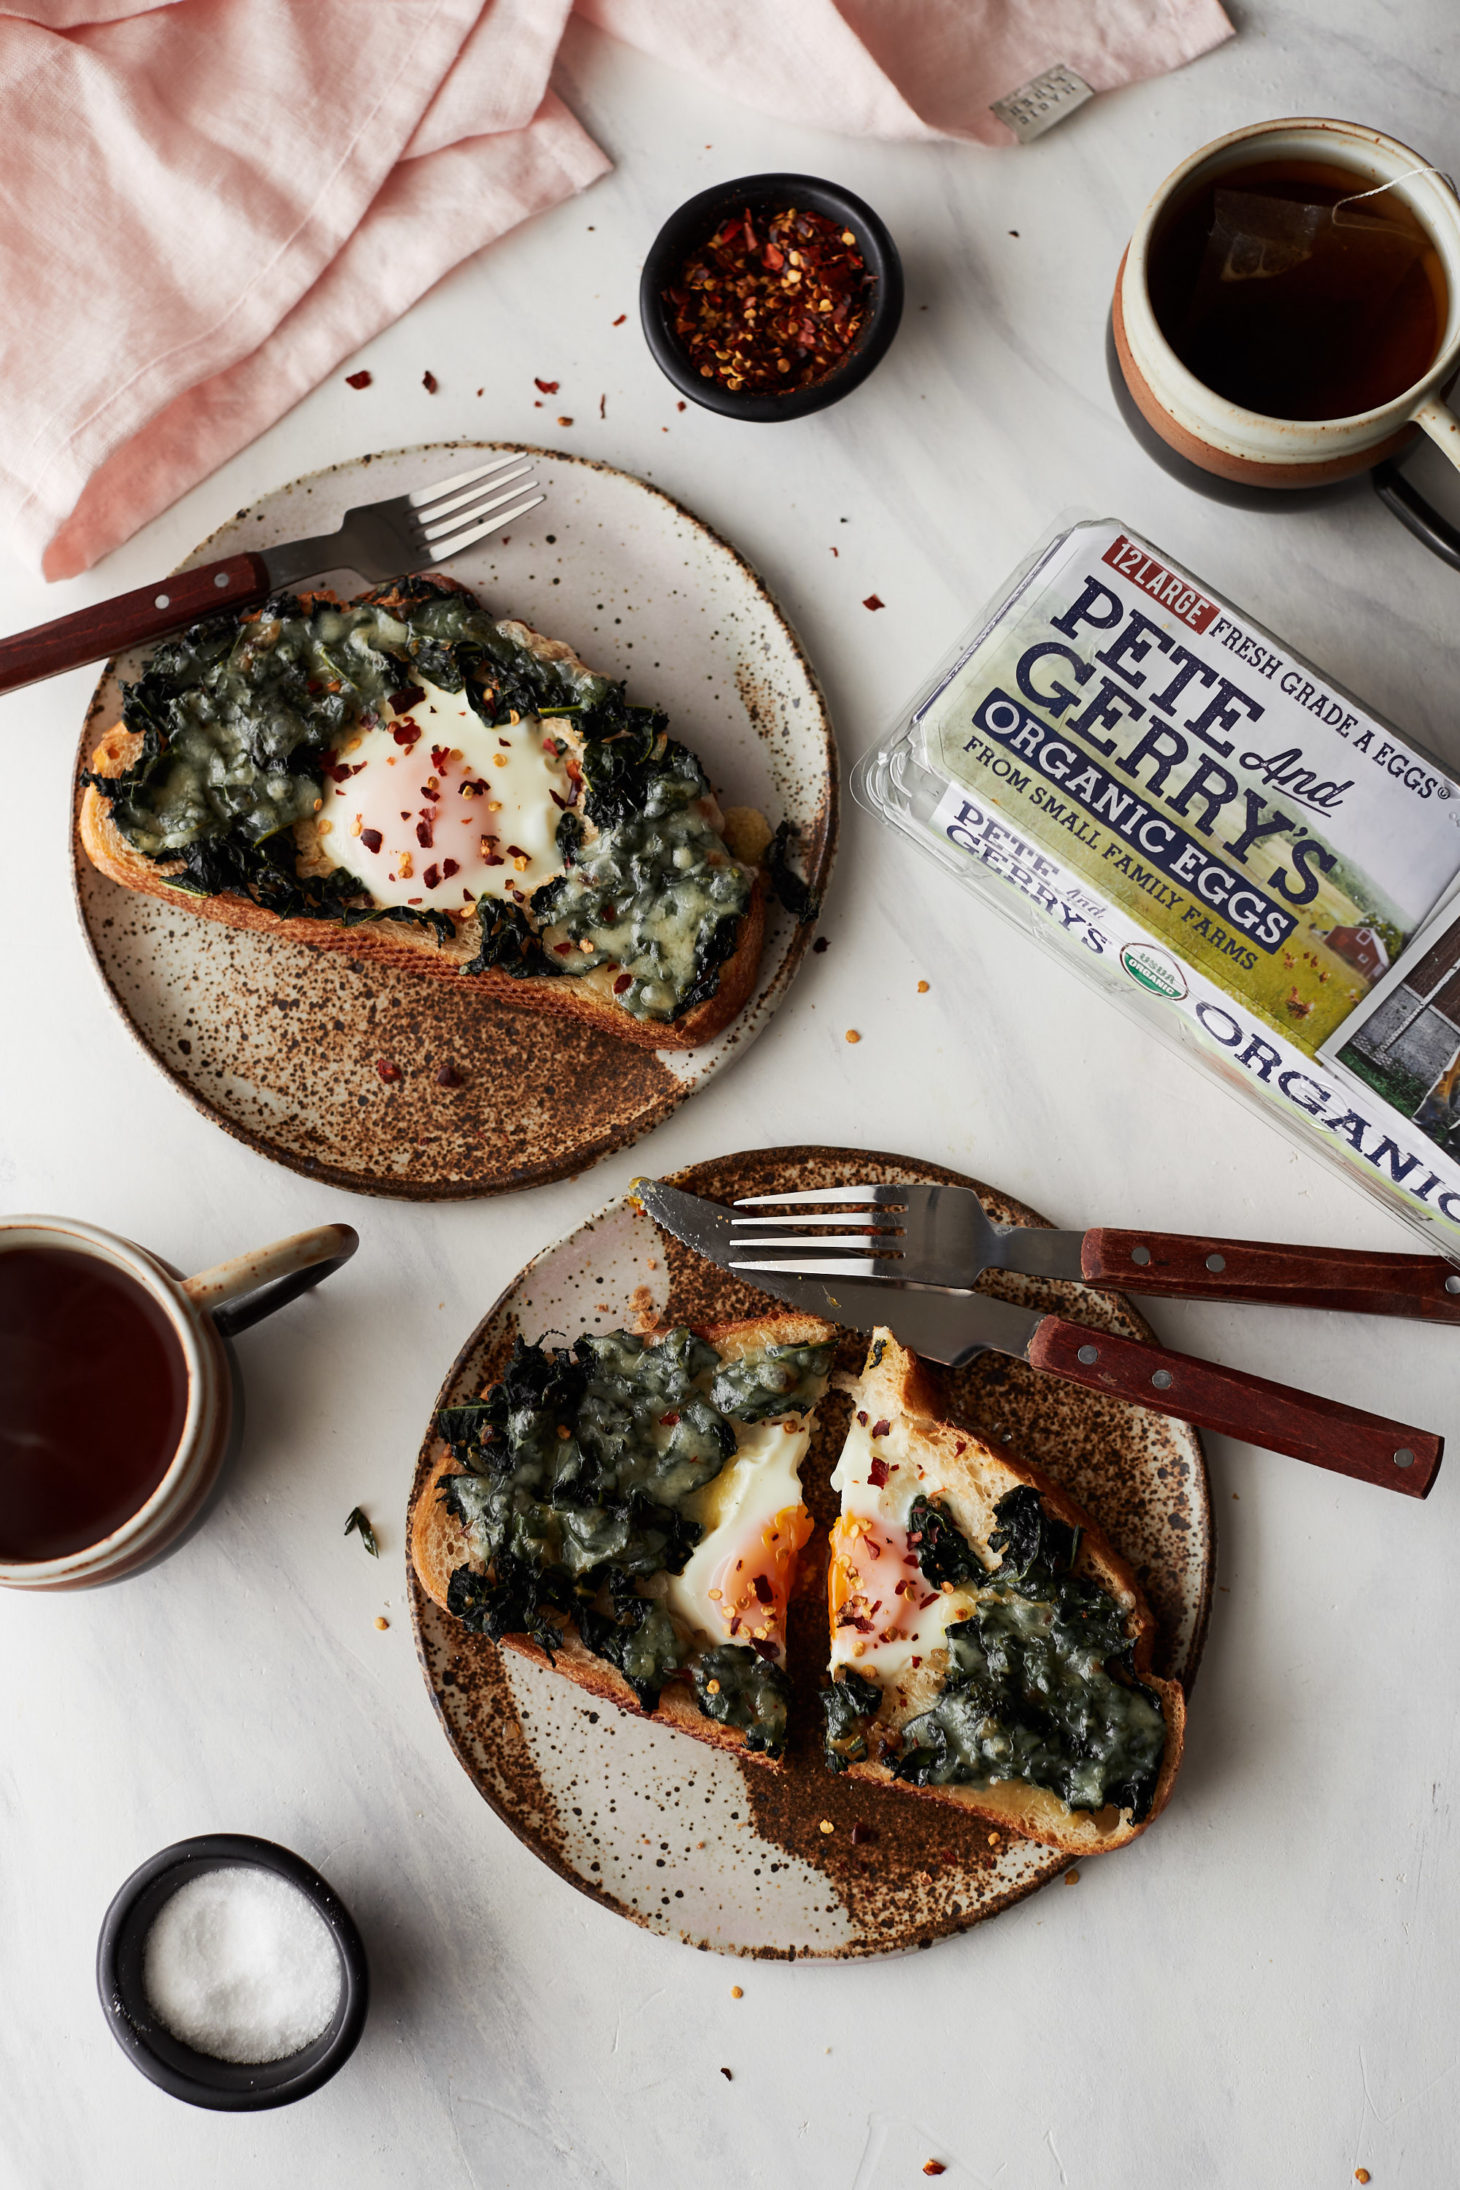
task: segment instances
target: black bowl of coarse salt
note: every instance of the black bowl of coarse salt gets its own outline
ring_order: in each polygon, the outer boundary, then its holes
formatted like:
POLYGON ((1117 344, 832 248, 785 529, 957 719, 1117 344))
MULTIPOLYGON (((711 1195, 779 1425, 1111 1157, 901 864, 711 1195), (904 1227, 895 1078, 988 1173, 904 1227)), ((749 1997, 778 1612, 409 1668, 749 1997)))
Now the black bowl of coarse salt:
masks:
POLYGON ((165 1848, 134 1872, 113 1899, 102 1925, 97 1958, 98 1990, 114 2036, 137 2068, 164 2091, 193 2105, 224 2111, 260 2110, 290 2103, 317 2089, 342 2067, 359 2040, 368 2011, 369 1979, 363 1942, 348 1911, 322 1876, 292 1851, 250 1835, 205 1835, 165 1848))
POLYGON ((836 402, 864 382, 886 353, 901 321, 904 281, 897 247, 879 216, 855 194, 823 179, 779 172, 739 178, 703 191, 684 203, 661 228, 646 258, 640 285, 640 320, 654 360, 683 395, 723 415, 762 423, 800 418, 836 402))

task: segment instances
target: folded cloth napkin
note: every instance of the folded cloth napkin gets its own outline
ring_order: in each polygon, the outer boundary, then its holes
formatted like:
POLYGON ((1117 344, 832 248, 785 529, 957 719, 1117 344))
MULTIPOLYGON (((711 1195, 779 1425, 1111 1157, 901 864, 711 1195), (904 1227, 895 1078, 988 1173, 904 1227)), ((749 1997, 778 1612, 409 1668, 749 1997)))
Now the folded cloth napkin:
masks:
MULTIPOLYGON (((0 0, 0 115, 5 123, 0 288, 11 304, 0 437, 0 525, 18 552, 54 580, 80 573, 242 448, 469 254, 604 174, 610 164, 548 87, 570 0, 0 0)), ((989 104, 1061 63, 1097 90, 1178 65, 1231 33, 1218 0, 832 0, 579 0, 599 26, 771 113, 820 127, 912 140, 951 135, 1011 142, 989 104)))

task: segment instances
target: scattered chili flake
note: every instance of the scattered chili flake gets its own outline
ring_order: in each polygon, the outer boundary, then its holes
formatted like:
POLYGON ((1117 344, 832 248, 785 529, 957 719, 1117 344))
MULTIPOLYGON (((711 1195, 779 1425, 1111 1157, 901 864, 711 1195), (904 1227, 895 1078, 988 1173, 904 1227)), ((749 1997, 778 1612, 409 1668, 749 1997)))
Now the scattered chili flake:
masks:
POLYGON ((547 380, 540 378, 535 378, 535 385, 542 394, 558 393, 560 383, 556 380, 547 380))
MULTIPOLYGON (((612 321, 612 325, 617 326, 624 324, 626 319, 627 315, 621 313, 612 321)), ((739 1996, 738 1989, 735 1996, 739 1996)))
POLYGON ((451 749, 440 744, 431 746, 431 761, 433 769, 439 774, 447 770, 451 757, 451 749))
POLYGON ((676 404, 677 411, 684 412, 687 408, 687 403, 683 400, 678 400, 676 404))
POLYGON ((627 973, 623 973, 613 982, 613 994, 622 995, 632 984, 632 977, 627 973))
POLYGON ((867 609, 873 611, 882 609, 886 604, 874 593, 865 598, 862 605, 867 609))
POLYGON ((883 1459, 879 1457, 873 1459, 869 1468, 869 1482, 875 1487, 881 1487, 886 1484, 889 1474, 888 1463, 883 1459))
POLYGON ((812 945, 813 953, 822 954, 829 948, 830 939, 825 936, 818 936, 812 945))
POLYGON ((448 1061, 439 1067, 435 1076, 436 1085, 448 1089, 458 1088, 464 1084, 462 1076, 456 1067, 448 1061))
POLYGON ((571 954, 573 947, 571 942, 565 941, 553 947, 554 954, 566 956, 571 954))
POLYGON ((362 389, 371 385, 374 377, 370 371, 362 369, 344 377, 347 385, 355 389, 362 389))
POLYGON ((938 2160, 930 2158, 923 2163, 923 2174, 930 2176, 940 2176, 946 2172, 946 2164, 938 2160))
POLYGON ((671 1410, 660 1417, 659 1421, 661 1426, 673 1427, 678 1425, 681 1418, 679 1412, 671 1410))
POLYGON ((442 863, 442 877, 448 880, 459 871, 459 863, 451 858, 445 858, 442 863))
POLYGON ((599 402, 599 412, 600 420, 606 419, 606 395, 601 395, 599 402))
POLYGON ((380 853, 383 841, 383 837, 381 832, 372 828, 363 828, 360 834, 360 840, 366 849, 372 853, 380 853))
POLYGON ((663 292, 676 334, 700 376, 732 391, 789 391, 810 386, 836 369, 851 353, 868 317, 872 283, 854 233, 818 213, 788 205, 774 211, 735 210, 685 261, 675 281, 663 292))
POLYGON ((775 1663, 776 1651, 774 1644, 764 1637, 753 1637, 751 1643, 752 1650, 764 1660, 775 1663))
POLYGON ((418 725, 408 716, 392 724, 392 738, 399 746, 408 751, 418 742, 422 734, 418 725))
POLYGON ((418 844, 423 848, 432 848, 433 842, 432 824, 427 818, 417 822, 415 832, 418 844))
POLYGON ((871 1427, 871 1437, 876 1438, 883 1437, 889 1434, 891 1426, 889 1418, 879 1418, 871 1427))
POLYGON ((419 684, 408 683, 395 692, 389 695, 389 703, 393 711, 398 715, 404 714, 425 699, 425 691, 419 684))
POLYGON ((733 2080, 731 2070, 727 2067, 721 2067, 720 2073, 728 2082, 733 2080))
POLYGON ((402 1078, 401 1068, 393 1062, 384 1058, 376 1059, 375 1068, 381 1080, 389 1084, 397 1082, 402 1078))
POLYGON ((559 427, 571 427, 574 423, 573 417, 569 416, 559 416, 556 421, 559 427))
POLYGON ((438 391, 439 384, 436 377, 431 371, 427 370, 423 375, 422 384, 426 391, 433 394, 438 391))
POLYGON ((773 1592, 768 1577, 762 1573, 758 1573, 753 1579, 753 1586, 757 1599, 763 1604, 769 1604, 773 1602, 773 1592))

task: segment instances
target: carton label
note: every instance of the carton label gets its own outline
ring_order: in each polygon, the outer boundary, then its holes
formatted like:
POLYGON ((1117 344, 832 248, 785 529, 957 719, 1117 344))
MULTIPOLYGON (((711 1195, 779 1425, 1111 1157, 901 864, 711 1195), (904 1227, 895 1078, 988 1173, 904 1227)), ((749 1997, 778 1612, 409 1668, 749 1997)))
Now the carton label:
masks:
POLYGON ((1446 774, 1266 632, 1139 538, 1112 523, 1079 525, 1056 544, 918 712, 928 759, 984 819, 978 857, 1027 892, 1049 881, 1039 862, 1053 862, 1068 880, 1069 940, 1096 956, 1149 946, 1171 986, 1225 996, 1310 1058, 1381 982, 1460 869, 1460 799, 1446 774))

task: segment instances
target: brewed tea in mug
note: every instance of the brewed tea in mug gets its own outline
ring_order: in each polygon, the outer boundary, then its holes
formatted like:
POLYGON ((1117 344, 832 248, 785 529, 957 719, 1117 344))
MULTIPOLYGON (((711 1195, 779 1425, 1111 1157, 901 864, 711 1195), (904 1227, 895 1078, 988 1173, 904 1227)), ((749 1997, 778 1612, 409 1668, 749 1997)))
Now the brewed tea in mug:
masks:
POLYGON ((1152 239, 1148 265, 1149 298, 1161 332, 1186 368, 1213 392, 1266 417, 1302 422, 1351 417, 1391 402, 1422 379, 1439 352, 1448 316, 1448 294, 1440 254, 1424 225, 1393 189, 1373 193, 1373 178, 1335 163, 1271 157, 1205 177, 1172 204, 1152 239))

